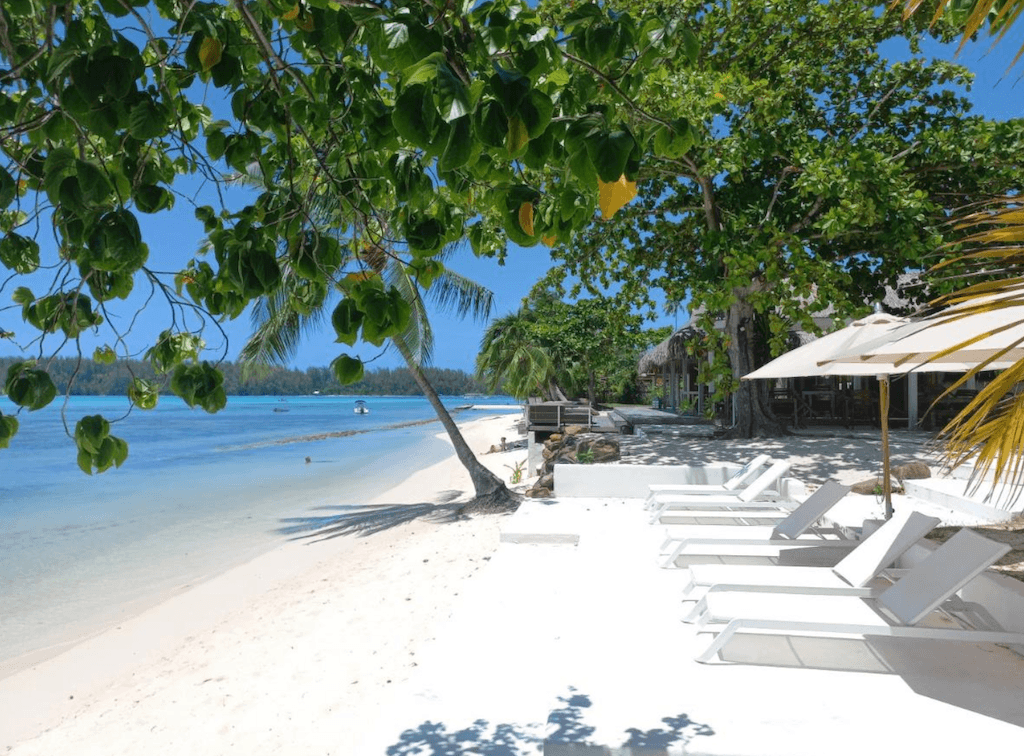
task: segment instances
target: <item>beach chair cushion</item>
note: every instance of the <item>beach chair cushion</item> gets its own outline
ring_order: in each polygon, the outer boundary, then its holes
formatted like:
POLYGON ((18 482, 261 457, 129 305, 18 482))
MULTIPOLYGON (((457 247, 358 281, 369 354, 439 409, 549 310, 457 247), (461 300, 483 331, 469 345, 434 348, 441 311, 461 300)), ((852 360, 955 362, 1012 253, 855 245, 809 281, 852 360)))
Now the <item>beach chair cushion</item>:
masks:
POLYGON ((904 506, 833 568, 833 572, 849 584, 855 586, 866 585, 938 524, 940 520, 904 506))
POLYGON ((913 625, 930 613, 951 595, 997 560, 1012 548, 1008 545, 991 540, 964 527, 939 548, 933 552, 878 597, 878 602, 902 624, 913 625))

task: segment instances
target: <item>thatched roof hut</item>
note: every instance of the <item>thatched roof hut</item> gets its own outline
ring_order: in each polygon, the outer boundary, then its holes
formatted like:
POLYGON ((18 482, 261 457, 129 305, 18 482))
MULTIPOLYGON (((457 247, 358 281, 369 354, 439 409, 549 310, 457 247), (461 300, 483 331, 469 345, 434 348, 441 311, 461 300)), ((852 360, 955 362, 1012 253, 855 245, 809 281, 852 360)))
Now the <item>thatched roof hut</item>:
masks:
POLYGON ((642 375, 647 375, 662 371, 671 361, 679 361, 688 356, 687 344, 701 337, 700 331, 688 325, 676 331, 667 338, 643 354, 638 362, 638 372, 642 375))

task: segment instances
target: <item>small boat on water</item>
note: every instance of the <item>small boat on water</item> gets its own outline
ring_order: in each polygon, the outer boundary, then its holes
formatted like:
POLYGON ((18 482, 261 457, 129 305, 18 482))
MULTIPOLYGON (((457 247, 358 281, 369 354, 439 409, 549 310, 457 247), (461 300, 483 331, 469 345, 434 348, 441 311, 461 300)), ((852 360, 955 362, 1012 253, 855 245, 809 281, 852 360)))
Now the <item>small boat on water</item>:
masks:
POLYGON ((356 400, 355 403, 354 410, 353 410, 355 414, 369 414, 370 411, 366 405, 366 402, 363 400, 356 400))

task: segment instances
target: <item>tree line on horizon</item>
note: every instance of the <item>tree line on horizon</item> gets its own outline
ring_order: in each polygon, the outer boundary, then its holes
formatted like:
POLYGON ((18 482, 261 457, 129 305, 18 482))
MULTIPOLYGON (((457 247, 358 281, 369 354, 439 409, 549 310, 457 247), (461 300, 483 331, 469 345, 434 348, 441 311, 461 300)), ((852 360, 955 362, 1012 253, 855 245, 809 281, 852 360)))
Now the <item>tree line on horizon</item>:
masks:
MULTIPOLYGON (((238 362, 223 362, 218 366, 224 375, 224 390, 230 396, 285 396, 308 395, 316 392, 327 395, 401 396, 422 395, 421 391, 407 368, 382 368, 365 372, 363 379, 354 384, 340 385, 329 367, 311 367, 304 370, 275 367, 244 370, 238 362)), ((48 370, 60 393, 95 396, 126 395, 134 378, 160 380, 148 361, 134 360, 120 361, 114 364, 103 364, 90 359, 65 358, 59 357, 48 362, 48 370)), ((486 392, 484 384, 469 373, 456 369, 425 367, 424 371, 439 394, 454 396, 486 392)), ((0 375, 5 375, 12 364, 25 361, 23 357, 0 357, 0 375)))

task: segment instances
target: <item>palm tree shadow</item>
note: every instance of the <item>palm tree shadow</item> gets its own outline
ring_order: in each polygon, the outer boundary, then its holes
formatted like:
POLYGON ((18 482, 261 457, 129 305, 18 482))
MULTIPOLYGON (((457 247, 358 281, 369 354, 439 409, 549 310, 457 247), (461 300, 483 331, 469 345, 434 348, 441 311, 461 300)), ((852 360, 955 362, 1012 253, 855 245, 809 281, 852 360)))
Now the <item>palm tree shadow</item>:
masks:
POLYGON ((342 505, 319 508, 338 511, 338 514, 288 518, 284 518, 278 532, 290 536, 289 540, 309 539, 312 543, 348 535, 369 536, 420 519, 437 523, 453 522, 467 517, 463 510, 466 502, 456 501, 462 494, 461 490, 442 491, 438 496, 438 501, 408 504, 356 505, 342 505))

